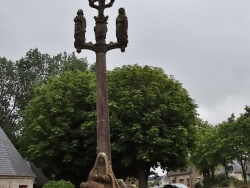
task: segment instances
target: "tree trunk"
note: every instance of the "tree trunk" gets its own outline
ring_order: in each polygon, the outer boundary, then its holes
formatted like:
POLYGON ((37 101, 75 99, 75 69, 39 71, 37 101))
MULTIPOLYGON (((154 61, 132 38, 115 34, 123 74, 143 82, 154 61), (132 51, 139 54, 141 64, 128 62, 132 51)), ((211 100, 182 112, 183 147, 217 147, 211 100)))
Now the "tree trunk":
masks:
POLYGON ((203 177, 204 179, 208 177, 210 177, 210 170, 207 169, 203 169, 202 171, 203 177))
POLYGON ((148 188, 148 177, 146 171, 145 171, 143 166, 141 165, 140 164, 139 171, 139 176, 138 174, 139 182, 139 188, 148 188))
POLYGON ((245 183, 247 183, 247 179, 246 168, 246 162, 242 160, 245 160, 243 159, 240 160, 240 165, 242 169, 242 174, 244 182, 245 183))
POLYGON ((215 168, 213 167, 211 167, 211 173, 213 178, 215 178, 215 168))
POLYGON ((227 165, 223 164, 224 170, 225 168, 225 174, 227 178, 228 176, 228 172, 227 165))

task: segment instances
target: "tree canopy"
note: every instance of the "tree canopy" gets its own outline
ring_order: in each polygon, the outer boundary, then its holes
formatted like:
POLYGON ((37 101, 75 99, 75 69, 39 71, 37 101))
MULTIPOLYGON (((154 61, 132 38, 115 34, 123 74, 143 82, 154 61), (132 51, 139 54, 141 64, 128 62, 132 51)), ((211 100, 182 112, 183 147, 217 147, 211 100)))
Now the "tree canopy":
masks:
POLYGON ((246 183, 247 179, 247 175, 246 172, 248 167, 248 163, 250 158, 250 136, 249 138, 250 132, 250 109, 247 105, 245 108, 245 112, 241 114, 238 118, 235 118, 234 114, 233 114, 225 121, 218 125, 219 131, 220 136, 223 142, 223 147, 226 149, 222 151, 225 155, 230 156, 232 160, 237 160, 241 167, 242 171, 243 178, 246 183))
POLYGON ((197 132, 196 136, 197 136, 196 142, 196 146, 193 150, 191 154, 191 161, 199 171, 203 174, 204 178, 212 176, 214 176, 214 173, 217 166, 222 164, 221 163, 222 157, 220 149, 221 149, 221 145, 218 145, 219 137, 217 129, 211 125, 207 122, 203 122, 201 119, 197 126, 197 132))
POLYGON ((16 141, 19 134, 21 128, 19 123, 22 118, 20 111, 24 109, 28 102, 33 96, 33 91, 35 86, 40 85, 46 82, 47 78, 51 76, 55 76, 65 71, 70 70, 79 70, 83 71, 87 70, 90 66, 88 64, 86 59, 80 59, 76 57, 74 53, 70 54, 65 53, 61 53, 54 56, 51 56, 47 54, 43 54, 37 49, 32 49, 27 52, 25 56, 14 62, 6 59, 7 58, 0 58, 0 79, 1 83, 0 90, 0 124, 3 129, 6 133, 12 142, 16 145, 16 141))
POLYGON ((194 128, 196 121, 196 105, 193 100, 189 97, 188 93, 177 80, 170 76, 167 76, 162 69, 148 66, 131 65, 115 69, 109 73, 110 118, 112 138, 112 153, 114 161, 113 163, 114 167, 118 164, 123 166, 123 168, 116 168, 115 173, 118 175, 127 176, 132 175, 140 180, 140 187, 147 187, 147 179, 150 174, 150 167, 156 168, 160 166, 164 169, 171 170, 175 170, 186 166, 187 158, 188 154, 193 143, 194 128), (125 169, 124 173, 122 169, 125 169))
POLYGON ((245 112, 243 113, 237 118, 233 114, 225 121, 215 126, 210 125, 203 121, 198 127, 197 131, 198 131, 197 135, 198 137, 195 148, 192 152, 191 158, 193 163, 203 174, 204 178, 215 175, 214 174, 216 167, 223 166, 227 177, 228 165, 236 161, 240 164, 242 172, 242 176, 245 182, 247 181, 247 175, 246 173, 249 161, 250 153, 250 115, 250 109, 247 105, 245 108, 245 112))
POLYGON ((88 173, 90 170, 95 158, 95 147, 96 143, 95 124, 95 75, 90 72, 71 71, 63 73, 58 77, 49 79, 47 84, 37 87, 34 92, 34 97, 23 112, 23 119, 22 124, 23 128, 22 135, 20 139, 21 150, 23 154, 42 168, 49 177, 53 177, 57 180, 63 179, 80 184, 80 180, 84 177, 87 177, 88 173))
POLYGON ((11 140, 12 140, 14 144, 16 141, 15 133, 17 132, 16 122, 18 118, 18 113, 16 108, 16 104, 14 100, 15 94, 15 82, 16 84, 15 70, 11 61, 9 61, 5 58, 0 58, 0 124, 3 129, 11 140))
MULTIPOLYGON (((162 69, 145 66, 143 67, 136 65, 114 69, 108 73, 108 83, 112 153, 113 168, 117 177, 122 178, 129 176, 133 176, 140 179, 140 186, 143 187, 146 183, 147 178, 150 172, 150 168, 160 166, 165 169, 177 169, 185 166, 187 161, 187 156, 193 144, 194 125, 196 118, 196 105, 181 84, 172 77, 167 76, 162 69)), ((93 72, 85 71, 86 72, 75 71, 73 72, 66 72, 57 77, 49 79, 47 83, 36 88, 34 93, 34 97, 23 112, 23 128, 21 142, 22 150, 32 160, 56 178, 70 180, 76 184, 85 179, 94 163, 96 146, 95 91, 95 77, 93 72)))
MULTIPOLYGON (((108 72, 108 84, 113 168, 117 176, 121 178, 132 176, 140 179, 141 188, 145 186, 151 168, 161 167, 167 171, 185 167, 188 154, 195 144, 191 157, 193 164, 205 175, 213 175, 214 170, 219 164, 227 168, 228 163, 236 159, 241 165, 244 179, 246 179, 247 162, 249 162, 250 108, 246 106, 245 111, 237 119, 234 114, 225 121, 214 126, 197 119, 195 102, 189 97, 188 93, 174 77, 166 75, 162 69, 148 66, 128 65, 108 72)), ((59 179, 64 178, 76 182, 86 178, 94 163, 96 146, 95 85, 95 65, 89 65, 86 59, 79 59, 73 54, 61 53, 54 56, 43 54, 36 49, 30 49, 23 58, 14 62, 0 56, 0 125, 15 145, 22 129, 21 148, 24 154, 38 164, 50 175, 59 179)))

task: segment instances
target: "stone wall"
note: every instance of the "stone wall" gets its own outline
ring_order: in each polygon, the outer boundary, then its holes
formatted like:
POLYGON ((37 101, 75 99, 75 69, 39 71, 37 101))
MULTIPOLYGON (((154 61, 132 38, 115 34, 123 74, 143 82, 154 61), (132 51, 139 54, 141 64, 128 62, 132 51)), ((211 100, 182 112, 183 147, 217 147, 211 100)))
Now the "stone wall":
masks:
POLYGON ((170 185, 172 183, 181 183, 187 185, 189 187, 190 187, 191 181, 190 182, 191 178, 190 174, 180 174, 178 175, 173 176, 169 177, 168 177, 170 185))
POLYGON ((21 184, 23 187, 24 188, 33 188, 33 186, 34 178, 28 177, 14 177, 4 176, 0 176, 0 188, 20 188, 21 184))
POLYGON ((194 168, 192 168, 192 172, 190 173, 183 173, 172 175, 167 177, 169 182, 169 184, 174 183, 182 183, 188 186, 189 187, 194 188, 196 183, 198 182, 202 182, 203 179, 202 174, 201 174, 194 168))

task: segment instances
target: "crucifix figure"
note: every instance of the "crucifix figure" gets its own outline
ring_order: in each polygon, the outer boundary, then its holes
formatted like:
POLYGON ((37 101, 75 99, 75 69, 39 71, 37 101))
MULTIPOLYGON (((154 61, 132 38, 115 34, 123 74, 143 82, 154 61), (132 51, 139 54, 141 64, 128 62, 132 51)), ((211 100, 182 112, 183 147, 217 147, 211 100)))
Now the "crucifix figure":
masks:
POLYGON ((116 0, 110 0, 110 2, 106 4, 105 0, 89 0, 89 6, 98 10, 98 15, 95 19, 96 23, 94 29, 96 42, 94 45, 92 42, 86 43, 85 40, 85 31, 86 21, 82 17, 84 12, 80 9, 75 19, 75 40, 74 45, 78 53, 80 53, 82 49, 86 49, 94 51, 96 54, 96 95, 97 123, 97 157, 95 165, 89 175, 87 182, 83 182, 81 185, 82 188, 119 188, 117 181, 112 171, 111 160, 110 133, 109 119, 108 100, 107 84, 106 67, 106 53, 110 50, 120 48, 122 52, 124 52, 128 42, 128 37, 127 33, 128 23, 124 8, 120 8, 118 12, 118 16, 116 20, 116 30, 117 42, 110 42, 108 45, 106 42, 107 24, 108 16, 105 17, 104 12, 105 8, 110 8, 116 0), (105 163, 103 166, 104 170, 97 170, 101 166, 101 160, 105 163), (103 172, 107 172, 107 174, 103 172))
POLYGON ((90 7, 97 9, 99 14, 104 14, 104 9, 107 8, 112 7, 113 4, 115 0, 110 0, 110 3, 106 4, 105 5, 105 0, 93 0, 89 0, 89 3, 90 7), (99 5, 97 5, 94 3, 98 1, 99 3, 99 5))

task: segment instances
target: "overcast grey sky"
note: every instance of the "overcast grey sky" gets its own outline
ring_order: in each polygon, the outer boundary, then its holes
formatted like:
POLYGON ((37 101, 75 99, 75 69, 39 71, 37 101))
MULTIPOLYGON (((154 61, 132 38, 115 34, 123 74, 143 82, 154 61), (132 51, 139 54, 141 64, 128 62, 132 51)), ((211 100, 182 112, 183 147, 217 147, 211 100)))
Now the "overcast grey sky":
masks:
MULTIPOLYGON (((250 18, 250 0, 116 0, 112 8, 105 10, 105 14, 109 16, 108 25, 107 42, 116 41, 115 34, 115 21, 119 7, 125 7, 129 23, 129 43, 125 53, 121 53, 118 49, 107 52, 107 68, 111 69, 127 64, 149 65, 163 68, 168 75, 172 75, 181 82, 199 106, 198 111, 202 119, 212 124, 216 124, 225 120, 233 113, 237 115, 243 112, 246 105, 250 105, 250 18)), ((74 18, 78 9, 83 9, 87 22, 86 40, 94 42, 94 35, 93 28, 95 23, 93 17, 97 15, 97 11, 88 6, 88 0, 0 0, 0 56, 12 60, 20 59, 32 48, 37 48, 43 53, 54 55, 64 51, 71 53, 75 50, 73 44, 74 18)), ((77 57, 87 57, 89 63, 95 62, 95 53, 84 50, 77 57)))

